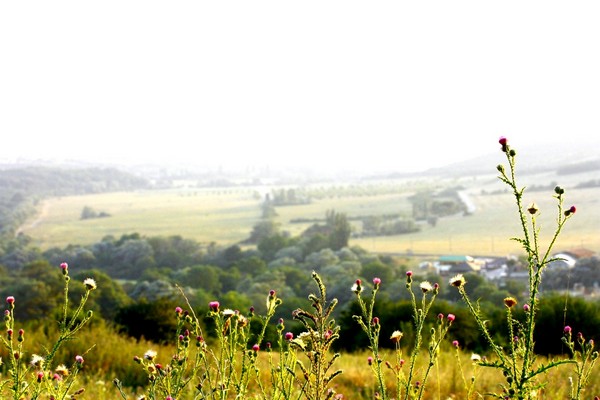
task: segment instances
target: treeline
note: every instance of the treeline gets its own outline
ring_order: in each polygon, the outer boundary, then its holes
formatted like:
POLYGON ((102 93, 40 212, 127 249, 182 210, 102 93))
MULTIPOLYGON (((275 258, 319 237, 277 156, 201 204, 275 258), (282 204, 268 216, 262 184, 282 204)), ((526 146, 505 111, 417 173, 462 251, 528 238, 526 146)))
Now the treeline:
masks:
POLYGON ((114 168, 84 168, 26 167, 0 170, 0 236, 13 236, 21 224, 35 212, 35 207, 40 200, 49 197, 57 197, 71 195, 142 189, 150 186, 149 181, 114 168))
MULTIPOLYGON (((307 295, 316 290, 311 279, 311 271, 317 271, 326 283, 329 298, 337 298, 340 303, 336 316, 343 329, 339 345, 348 350, 360 348, 363 339, 351 317, 355 313, 354 294, 350 289, 357 278, 369 283, 375 276, 382 280, 376 311, 382 323, 382 342, 393 330, 402 329, 409 338, 412 324, 410 312, 410 296, 405 287, 406 271, 412 267, 408 259, 372 254, 360 248, 348 246, 347 220, 344 214, 328 211, 325 224, 316 224, 300 235, 293 237, 279 231, 276 226, 267 234, 257 235, 257 245, 252 247, 207 245, 177 236, 165 237, 146 237, 135 233, 118 237, 108 236, 89 246, 74 245, 42 251, 30 246, 25 236, 3 244, 0 253, 0 296, 17 296, 20 304, 18 318, 47 321, 60 304, 62 281, 57 269, 61 262, 69 263, 72 277, 78 279, 92 277, 99 282, 91 307, 101 316, 127 334, 160 342, 166 340, 175 327, 173 307, 182 303, 181 289, 201 316, 205 312, 210 301, 219 300, 223 307, 246 312, 252 305, 258 314, 264 311, 266 295, 273 289, 284 302, 275 318, 284 318, 289 329, 293 331, 299 329, 291 320, 293 310, 307 305, 307 295)), ((458 315, 451 334, 468 348, 481 352, 486 347, 463 306, 456 290, 447 284, 448 277, 415 270, 414 280, 441 284, 436 311, 458 315)), ((525 288, 523 283, 511 281, 502 289, 477 274, 468 274, 466 288, 471 298, 479 299, 479 304, 498 333, 505 329, 504 298, 510 295, 522 300, 525 288)), ((569 299, 566 321, 589 336, 600 330, 600 311, 597 303, 569 299)), ((540 324, 540 332, 562 332, 554 326, 565 323, 564 311, 565 297, 548 297, 549 306, 539 315, 553 325, 540 324)), ((560 340, 546 340, 548 334, 537 338, 539 352, 560 352, 560 340)), ((588 264, 598 268, 598 259, 589 259, 588 264)), ((70 294, 76 301, 81 293, 74 289, 70 294)))

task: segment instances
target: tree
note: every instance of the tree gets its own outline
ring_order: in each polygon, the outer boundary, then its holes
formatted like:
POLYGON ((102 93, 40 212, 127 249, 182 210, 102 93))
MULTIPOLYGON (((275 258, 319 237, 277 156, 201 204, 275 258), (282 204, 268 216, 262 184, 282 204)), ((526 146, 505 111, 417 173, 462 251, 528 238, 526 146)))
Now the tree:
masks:
POLYGON ((345 213, 337 213, 333 210, 327 210, 326 217, 327 225, 330 231, 329 240, 330 247, 334 250, 338 250, 344 247, 347 247, 351 233, 351 226, 345 213))

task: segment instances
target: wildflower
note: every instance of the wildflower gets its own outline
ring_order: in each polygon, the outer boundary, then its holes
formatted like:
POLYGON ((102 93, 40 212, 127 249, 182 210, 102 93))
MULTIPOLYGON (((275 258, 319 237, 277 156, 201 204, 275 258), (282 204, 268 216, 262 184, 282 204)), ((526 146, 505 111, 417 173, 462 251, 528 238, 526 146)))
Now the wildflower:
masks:
POLYGON ((15 298, 13 296, 9 296, 6 298, 6 302, 10 305, 13 305, 15 301, 15 298))
POLYGON ((401 339, 403 337, 403 333, 401 331, 397 330, 393 332, 390 338, 391 341, 395 343, 398 343, 401 339))
POLYGON ((376 277, 374 278, 373 279, 373 283, 376 289, 377 288, 378 288, 381 283, 381 279, 377 277, 376 277))
POLYGON ((69 375, 69 371, 67 367, 63 364, 57 366, 55 370, 56 373, 63 377, 65 377, 69 375))
POLYGON ((450 279, 449 283, 453 286, 459 288, 463 287, 466 283, 464 276, 462 274, 458 274, 456 275, 450 279))
POLYGON ((359 294, 363 291, 362 283, 360 279, 357 279, 353 285, 352 285, 351 289, 354 293, 358 295, 359 294))
POLYGON ((409 287, 412 282, 412 278, 413 272, 409 270, 409 271, 406 272, 406 287, 409 288, 409 287))
POLYGON ((144 358, 147 360, 151 361, 155 359, 157 355, 157 352, 153 350, 147 350, 144 354, 144 358))
POLYGON ((181 315, 183 312, 182 308, 178 306, 175 309, 175 311, 177 315, 181 315))
POLYGON ((523 306, 523 310, 526 312, 529 312, 530 310, 530 306, 528 304, 524 304, 523 306))
POLYGON ((507 151, 507 138, 503 136, 502 135, 499 139, 499 145, 500 143, 502 147, 502 151, 505 152, 507 151))
POLYGON ((459 344, 458 340, 454 340, 452 343, 452 345, 456 348, 460 347, 459 346, 459 344))
POLYGON ((538 211, 539 210, 536 204, 535 203, 531 203, 528 207, 527 209, 528 211, 531 215, 535 215, 538 211))
POLYGON ((86 286, 87 290, 95 290, 97 287, 95 280, 91 278, 86 278, 83 282, 84 285, 86 286))
POLYGON ((65 275, 68 273, 68 264, 65 262, 64 262, 60 264, 60 267, 64 276, 65 275))
POLYGON ((455 315, 453 314, 448 314, 447 318, 450 324, 451 323, 455 320, 455 315))
POLYGON ((572 328, 571 327, 567 325, 568 326, 565 326, 563 331, 565 335, 566 334, 570 334, 572 330, 572 328))
POLYGON ((222 311, 224 318, 229 318, 235 315, 235 311, 231 309, 226 309, 222 311))
POLYGON ((557 195, 561 195, 564 194, 564 189, 562 187, 558 186, 556 186, 554 190, 557 195))
POLYGON ((373 317, 372 321, 372 325, 375 326, 379 325, 380 322, 378 317, 373 317))
POLYGON ((42 368, 44 363, 44 357, 40 356, 36 354, 33 354, 32 357, 30 364, 34 367, 42 368))
POLYGON ((425 281, 420 284, 420 287, 423 293, 426 293, 433 290, 433 286, 427 281, 425 281))
POLYGON ((260 348, 258 344, 254 344, 252 348, 252 349, 254 352, 258 352, 260 348))
POLYGON ((211 311, 213 311, 218 312, 220 305, 218 301, 211 301, 213 302, 209 302, 209 307, 211 311))
POLYGON ((506 307, 510 308, 517 304, 517 300, 513 297, 507 297, 504 299, 504 303, 506 307))
POLYGON ((53 380, 58 381, 62 380, 62 377, 57 373, 56 372, 53 376, 53 380))
POLYGON ((576 208, 574 205, 572 206, 567 210, 564 213, 565 216, 568 216, 575 213, 576 212, 576 208))
POLYGON ((285 339, 288 341, 292 340, 294 336, 292 332, 286 332, 285 335, 285 339))
POLYGON ((373 361, 373 358, 369 356, 367 359, 368 365, 372 365, 373 361))
POLYGON ((37 374, 37 381, 38 383, 42 382, 42 381, 44 377, 44 373, 41 371, 40 370, 37 374))
POLYGON ((476 362, 482 361, 481 360, 481 356, 477 354, 473 353, 471 356, 471 361, 476 362))

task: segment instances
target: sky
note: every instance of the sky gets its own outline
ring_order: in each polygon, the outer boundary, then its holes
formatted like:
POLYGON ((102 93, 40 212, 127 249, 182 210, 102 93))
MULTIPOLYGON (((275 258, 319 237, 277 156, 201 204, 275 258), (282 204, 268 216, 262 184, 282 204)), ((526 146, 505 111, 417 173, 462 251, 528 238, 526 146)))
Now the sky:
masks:
POLYGON ((36 159, 81 160, 126 163, 192 163, 223 166, 311 167, 326 170, 421 170, 496 151, 498 138, 505 135, 515 147, 548 142, 589 142, 600 133, 600 1, 511 1, 281 1, 43 1, 0 1, 0 160, 36 159))

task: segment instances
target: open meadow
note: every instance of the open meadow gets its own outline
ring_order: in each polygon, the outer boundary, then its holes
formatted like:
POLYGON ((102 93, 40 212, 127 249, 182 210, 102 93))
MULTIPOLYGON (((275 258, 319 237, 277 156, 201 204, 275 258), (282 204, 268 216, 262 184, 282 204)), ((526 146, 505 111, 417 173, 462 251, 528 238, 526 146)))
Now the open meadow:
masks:
MULTIPOLYGON (((203 243, 234 244, 246 239, 261 216, 261 203, 266 189, 245 187, 224 189, 189 189, 154 190, 74 196, 47 199, 38 208, 38 214, 22 226, 21 231, 31 236, 37 245, 44 249, 56 246, 63 247, 69 244, 92 244, 107 235, 119 236, 136 232, 146 236, 162 236, 177 235, 203 243), (99 212, 107 212, 111 217, 81 220, 81 212, 86 205, 99 212)), ((418 254, 460 254, 502 256, 520 252, 520 246, 509 238, 520 234, 516 211, 510 194, 502 189, 494 176, 404 184, 396 182, 382 182, 375 185, 355 185, 355 189, 337 195, 332 193, 313 199, 310 204, 276 207, 276 222, 293 235, 299 234, 316 220, 324 218, 326 211, 331 209, 347 214, 349 218, 368 215, 379 216, 394 214, 410 216, 412 206, 409 199, 418 189, 459 186, 475 208, 471 215, 459 214, 438 219, 435 226, 420 222, 420 232, 390 236, 364 237, 351 236, 350 243, 372 252, 418 254), (301 218, 307 222, 295 222, 301 218)), ((566 202, 577 206, 577 215, 563 232, 556 250, 584 247, 594 251, 600 251, 600 188, 575 188, 566 186, 566 202)), ((553 232, 544 228, 553 226, 556 216, 556 205, 551 186, 544 190, 525 192, 524 203, 536 202, 540 209, 539 224, 541 241, 548 241, 553 232)), ((527 177, 525 185, 534 185, 538 182, 552 182, 556 177, 541 174, 527 177)), ((351 221, 356 231, 360 229, 360 222, 351 221)), ((572 186, 578 181, 568 178, 572 186)))
MULTIPOLYGON (((85 354, 85 364, 73 388, 85 387, 84 398, 91 399, 117 399, 121 398, 113 382, 117 378, 124 384, 124 391, 128 399, 137 399, 143 392, 142 388, 135 385, 146 385, 146 374, 141 365, 134 362, 134 356, 142 356, 147 350, 154 350, 157 354, 156 361, 165 365, 169 362, 170 355, 176 351, 174 345, 152 343, 142 339, 138 341, 119 334, 103 324, 96 323, 81 331, 76 340, 71 342, 68 348, 60 352, 59 359, 67 363, 77 354, 85 354)), ((484 394, 498 390, 502 381, 494 369, 477 366, 472 362, 473 353, 454 349, 448 340, 442 348, 440 356, 429 379, 424 399, 467 399, 490 398, 484 394), (468 398, 464 383, 470 384, 472 377, 475 380, 474 390, 468 398)), ((353 353, 342 353, 335 366, 343 372, 333 382, 332 387, 347 400, 364 400, 373 398, 377 388, 372 368, 368 363, 369 351, 365 350, 353 353)), ((538 399, 568 399, 569 378, 574 376, 573 366, 564 365, 545 374, 544 378, 549 384, 537 394, 538 399)), ((258 355, 258 363, 261 377, 265 385, 269 384, 270 374, 269 359, 277 360, 280 354, 275 351, 271 352, 261 349, 258 355)), ((52 344, 47 342, 48 333, 53 331, 49 325, 41 329, 27 329, 28 340, 41 346, 52 344)), ((592 399, 595 394, 600 393, 600 374, 596 368, 583 398, 592 399)), ((424 348, 416 368, 417 375, 422 374, 427 365, 427 352, 424 348)), ((381 353, 382 360, 394 364, 397 353, 384 349, 381 353)), ((394 378, 390 369, 384 368, 390 392, 395 391, 394 378)), ((250 387, 256 396, 258 388, 254 382, 250 387)), ((405 348, 403 357, 408 358, 410 349, 405 348)), ((538 363, 548 362, 545 358, 539 358, 538 363)), ((193 399, 191 395, 180 399, 193 399)))

